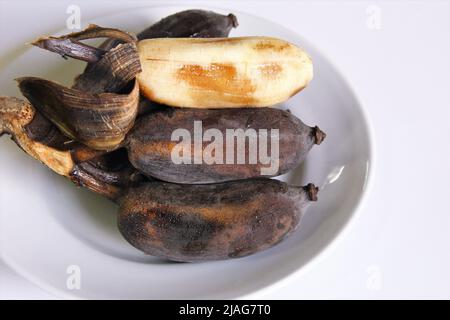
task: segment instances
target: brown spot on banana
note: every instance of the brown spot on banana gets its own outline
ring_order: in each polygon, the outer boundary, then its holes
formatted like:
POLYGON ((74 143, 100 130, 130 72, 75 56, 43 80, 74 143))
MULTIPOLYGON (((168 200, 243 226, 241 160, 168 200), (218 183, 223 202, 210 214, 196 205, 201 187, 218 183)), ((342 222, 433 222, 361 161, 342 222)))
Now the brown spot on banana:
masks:
POLYGON ((180 185, 161 182, 149 182, 139 187, 130 189, 120 201, 118 223, 119 229, 127 241, 140 250, 148 254, 176 261, 192 261, 215 260, 241 257, 270 248, 284 239, 296 229, 306 209, 311 202, 317 200, 317 188, 310 184, 305 187, 294 187, 280 181, 268 179, 251 179, 243 181, 206 185, 180 185))
POLYGON ((256 103, 252 96, 255 90, 249 79, 239 78, 235 66, 221 63, 212 63, 205 67, 198 65, 192 65, 188 64, 184 65, 177 70, 177 77, 186 82, 192 87, 191 97, 201 105, 208 104, 215 99, 219 99, 225 103, 241 103, 248 105, 256 103))
POLYGON ((273 63, 270 63, 262 64, 259 68, 260 71, 262 76, 267 78, 274 79, 280 76, 280 74, 282 71, 282 67, 277 63, 271 62, 273 63))
POLYGON ((261 40, 261 41, 256 43, 255 45, 255 49, 258 50, 268 50, 281 51, 285 49, 289 48, 289 44, 285 43, 276 44, 269 41, 261 40))

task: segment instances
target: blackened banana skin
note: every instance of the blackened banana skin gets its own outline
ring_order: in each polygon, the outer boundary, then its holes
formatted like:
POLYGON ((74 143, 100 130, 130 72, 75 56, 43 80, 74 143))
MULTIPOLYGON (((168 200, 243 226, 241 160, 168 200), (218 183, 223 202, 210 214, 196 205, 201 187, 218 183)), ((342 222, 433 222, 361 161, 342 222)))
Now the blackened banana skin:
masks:
MULTIPOLYGON (((317 127, 309 127, 289 112, 272 108, 206 109, 163 108, 141 117, 127 136, 126 143, 129 159, 133 166, 145 174, 167 182, 194 184, 213 183, 266 176, 267 177, 280 175, 294 168, 303 160, 314 145, 322 142, 326 135, 317 127), (254 129, 256 133, 266 129, 269 135, 272 129, 279 129, 279 163, 272 175, 262 171, 269 164, 262 164, 259 158, 256 163, 250 163, 249 155, 255 151, 250 149, 250 145, 247 138, 244 151, 245 157, 245 164, 237 164, 237 160, 227 164, 226 133, 227 129, 240 129, 245 130, 254 129), (191 135, 191 143, 193 143, 194 128, 194 121, 202 121, 203 133, 209 129, 219 130, 223 137, 223 164, 217 163, 208 164, 204 162, 197 164, 174 163, 171 152, 178 142, 171 141, 172 133, 177 129, 182 128, 188 130, 191 135)), ((208 147, 209 142, 203 142, 203 150, 208 147)), ((235 157, 238 152, 235 138, 235 157)), ((267 140, 270 147, 270 136, 267 140)), ((191 159, 195 152, 191 151, 191 159)))
POLYGON ((232 14, 224 15, 216 13, 212 11, 198 10, 185 10, 187 11, 178 12, 163 19, 146 29, 137 35, 139 40, 155 38, 171 38, 194 37, 202 38, 227 37, 232 29, 238 26, 237 18, 232 14))
MULTIPOLYGON (((202 38, 228 37, 230 31, 238 26, 238 20, 234 14, 222 15, 212 11, 198 10, 186 10, 171 15, 164 18, 137 34, 138 40, 157 38, 181 38, 185 37, 202 38)), ((100 48, 104 50, 110 50, 123 41, 112 39, 108 39, 101 44, 100 48)), ((87 70, 93 65, 89 62, 87 70)))
POLYGON ((119 230, 128 242, 138 249, 148 254, 174 261, 190 262, 210 260, 219 260, 242 257, 270 248, 284 239, 296 229, 308 205, 317 199, 318 188, 311 184, 304 187, 294 187, 277 180, 261 178, 248 180, 206 185, 182 185, 166 183, 157 181, 145 183, 140 187, 132 188, 119 200, 120 206, 118 220, 119 230))

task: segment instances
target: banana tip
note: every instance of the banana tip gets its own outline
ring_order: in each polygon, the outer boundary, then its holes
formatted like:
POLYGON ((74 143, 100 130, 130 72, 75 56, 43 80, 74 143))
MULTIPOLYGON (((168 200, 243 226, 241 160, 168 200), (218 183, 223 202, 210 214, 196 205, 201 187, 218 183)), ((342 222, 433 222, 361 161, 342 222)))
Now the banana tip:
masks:
POLYGON ((237 18, 234 14, 230 13, 229 15, 228 13, 228 18, 229 18, 233 27, 234 28, 238 27, 239 24, 237 18))
POLYGON ((315 144, 320 145, 326 137, 326 133, 321 130, 320 129, 318 126, 315 126, 313 130, 314 142, 315 144))
POLYGON ((309 201, 317 201, 318 199, 317 195, 319 191, 319 188, 314 185, 315 184, 310 183, 303 187, 308 197, 309 201))

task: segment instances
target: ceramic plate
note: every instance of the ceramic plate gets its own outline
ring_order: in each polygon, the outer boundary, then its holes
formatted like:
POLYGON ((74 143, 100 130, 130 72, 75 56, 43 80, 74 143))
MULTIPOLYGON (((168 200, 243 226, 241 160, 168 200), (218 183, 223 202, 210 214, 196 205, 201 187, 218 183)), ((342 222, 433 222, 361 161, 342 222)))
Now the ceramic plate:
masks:
MULTIPOLYGON (((4 261, 23 276, 60 297, 169 299, 232 298, 243 297, 269 287, 300 271, 334 242, 355 215, 366 189, 372 165, 371 141, 367 121, 362 107, 344 78, 324 55, 301 36, 273 22, 244 13, 234 12, 239 20, 239 27, 233 30, 231 36, 265 35, 285 39, 305 49, 313 58, 315 75, 311 85, 286 103, 291 111, 309 125, 317 125, 328 134, 325 142, 312 150, 303 164, 281 179, 296 185, 312 182, 321 187, 318 202, 310 207, 299 229, 288 239, 276 247, 249 257, 234 260, 200 263, 168 263, 143 254, 129 245, 121 236, 116 227, 116 205, 86 190, 76 188, 72 183, 53 173, 25 154, 7 138, 0 139, 0 223, 1 254, 4 261), (73 265, 81 271, 81 286, 79 290, 67 285, 73 265)), ((28 47, 1 71, 0 82, 1 94, 20 96, 13 79, 25 75, 40 76, 67 84, 83 69, 80 62, 66 61, 51 53, 28 47)), ((136 9, 94 19, 90 22, 137 32, 163 17, 186 8, 170 6, 159 6, 136 9)), ((225 13, 229 11, 215 10, 225 13)))

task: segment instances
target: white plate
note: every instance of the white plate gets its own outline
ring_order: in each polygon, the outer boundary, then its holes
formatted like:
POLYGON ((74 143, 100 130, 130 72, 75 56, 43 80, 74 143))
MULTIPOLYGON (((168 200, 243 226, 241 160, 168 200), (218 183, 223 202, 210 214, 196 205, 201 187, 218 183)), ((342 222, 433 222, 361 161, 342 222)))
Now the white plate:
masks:
MULTIPOLYGON (((292 42, 304 48, 313 58, 316 75, 309 87, 288 102, 290 109, 307 124, 320 126, 327 134, 325 142, 312 150, 304 164, 282 178, 296 185, 312 182, 321 187, 319 202, 311 207, 297 232, 284 242, 274 248, 246 258, 224 261, 192 264, 180 263, 167 263, 141 253, 125 242, 116 228, 116 206, 89 191, 75 188, 69 181, 54 174, 23 153, 10 141, 4 138, 0 140, 0 223, 1 254, 4 261, 23 276, 59 296, 89 298, 146 298, 151 299, 176 298, 235 298, 244 296, 272 285, 304 268, 337 238, 353 217, 367 188, 368 177, 372 167, 372 147, 367 121, 361 106, 348 84, 325 57, 305 39, 275 23, 247 14, 236 12, 241 26, 232 31, 232 36, 251 35, 275 36, 292 42), (81 271, 81 287, 78 291, 67 288, 67 268, 72 265, 79 266, 81 271)), ((21 96, 11 79, 27 75, 40 76, 69 84, 74 75, 82 71, 80 62, 65 61, 53 54, 34 48, 25 51, 0 72, 1 94, 21 96)), ((165 16, 187 8, 170 6, 159 6, 139 9, 94 19, 90 22, 137 32, 165 16)))

